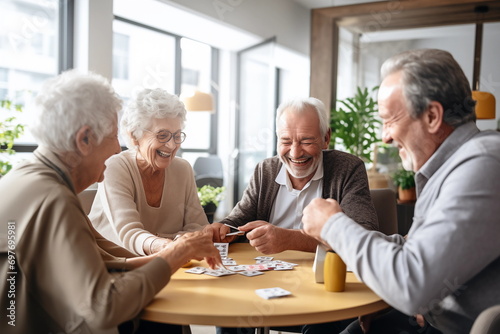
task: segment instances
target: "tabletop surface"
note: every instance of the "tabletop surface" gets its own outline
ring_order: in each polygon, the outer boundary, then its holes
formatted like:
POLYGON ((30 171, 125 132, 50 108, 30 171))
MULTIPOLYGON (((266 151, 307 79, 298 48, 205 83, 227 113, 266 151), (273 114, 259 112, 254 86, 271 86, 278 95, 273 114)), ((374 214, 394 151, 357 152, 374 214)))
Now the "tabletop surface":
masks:
MULTIPOLYGON (((345 292, 326 292, 323 284, 316 283, 312 269, 314 253, 294 251, 287 251, 273 255, 275 260, 281 260, 298 264, 292 271, 265 271, 263 275, 250 277, 237 274, 228 276, 216 277, 184 273, 188 268, 181 268, 174 274, 169 282, 143 311, 141 318, 146 320, 176 324, 187 324, 210 325, 230 327, 252 327, 287 326, 318 323, 346 319, 377 311, 387 307, 386 303, 365 285, 357 280, 353 273, 348 273, 345 292), (255 289, 279 287, 292 292, 290 296, 267 300, 260 297, 255 293, 255 289)), ((238 265, 255 264, 254 257, 262 255, 246 243, 229 244, 229 257, 234 259, 238 265)), ((193 261, 193 266, 208 266, 204 261, 200 262, 193 261)))

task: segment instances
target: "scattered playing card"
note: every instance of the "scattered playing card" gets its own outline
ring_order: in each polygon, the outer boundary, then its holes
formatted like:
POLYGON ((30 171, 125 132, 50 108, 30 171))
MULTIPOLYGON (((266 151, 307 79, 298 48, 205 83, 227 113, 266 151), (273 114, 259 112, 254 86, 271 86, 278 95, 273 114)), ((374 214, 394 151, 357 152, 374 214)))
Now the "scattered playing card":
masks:
POLYGON ((235 272, 243 271, 247 270, 246 266, 242 265, 237 265, 233 266, 230 266, 226 267, 227 269, 232 271, 235 272))
POLYGON ((247 270, 251 270, 264 271, 269 270, 269 267, 267 265, 261 264, 257 264, 253 265, 245 265, 247 269, 247 270))
POLYGON ((222 262, 224 266, 235 266, 237 265, 236 261, 235 261, 231 259, 223 259, 222 262))
POLYGON ((276 264, 276 266, 274 268, 275 272, 276 271, 293 270, 294 268, 294 266, 289 264, 276 264))
POLYGON ((204 274, 217 277, 236 274, 235 273, 235 272, 229 270, 223 269, 218 269, 214 270, 208 269, 204 272, 204 274))
POLYGON ((277 264, 281 264, 288 265, 297 266, 298 264, 288 262, 279 260, 277 260, 273 261, 277 264))
POLYGON ((273 260, 273 257, 269 256, 258 256, 254 258, 255 260, 262 261, 269 261, 273 260))
POLYGON ((248 277, 250 277, 260 275, 261 275, 265 274, 259 271, 251 270, 245 270, 237 273, 248 277))
POLYGON ((189 269, 184 272, 188 273, 195 274, 201 274, 203 273, 208 269, 204 267, 195 267, 190 269, 189 269))
POLYGON ((277 287, 272 288, 260 289, 255 290, 256 294, 265 299, 269 299, 282 297, 287 296, 292 294, 288 291, 278 287, 277 287))

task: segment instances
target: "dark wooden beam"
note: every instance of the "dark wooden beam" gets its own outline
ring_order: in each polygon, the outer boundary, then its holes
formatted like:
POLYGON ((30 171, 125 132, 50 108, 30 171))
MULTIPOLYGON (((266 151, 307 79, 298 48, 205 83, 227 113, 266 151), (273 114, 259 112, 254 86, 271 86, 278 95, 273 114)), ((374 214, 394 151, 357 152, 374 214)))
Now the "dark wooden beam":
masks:
POLYGON ((325 105, 330 110, 335 104, 336 98, 337 61, 339 33, 338 27, 332 18, 325 16, 320 13, 313 11, 311 22, 311 51, 310 64, 311 68, 310 75, 310 96, 320 99, 325 105))

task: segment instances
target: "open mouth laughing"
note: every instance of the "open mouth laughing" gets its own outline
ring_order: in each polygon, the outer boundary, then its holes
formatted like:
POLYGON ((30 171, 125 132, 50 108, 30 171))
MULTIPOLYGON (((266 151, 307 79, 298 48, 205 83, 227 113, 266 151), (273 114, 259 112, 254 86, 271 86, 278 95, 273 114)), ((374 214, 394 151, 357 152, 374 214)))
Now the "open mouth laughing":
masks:
POLYGON ((157 152, 159 156, 165 158, 169 158, 171 155, 171 153, 164 152, 159 150, 155 151, 157 152))

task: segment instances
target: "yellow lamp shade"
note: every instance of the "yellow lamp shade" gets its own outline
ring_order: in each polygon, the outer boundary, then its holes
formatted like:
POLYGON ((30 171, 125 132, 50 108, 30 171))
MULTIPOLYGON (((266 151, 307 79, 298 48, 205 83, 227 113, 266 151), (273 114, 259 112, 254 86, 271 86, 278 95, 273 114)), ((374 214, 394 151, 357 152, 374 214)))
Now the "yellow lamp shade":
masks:
POLYGON ((491 93, 480 91, 472 91, 472 97, 476 102, 475 111, 477 119, 495 119, 496 117, 495 108, 496 104, 495 97, 491 93))
POLYGON ((185 106, 187 111, 203 111, 214 112, 213 103, 213 98, 211 94, 205 93, 199 91, 195 91, 190 94, 181 94, 180 98, 182 102, 183 102, 185 106))

